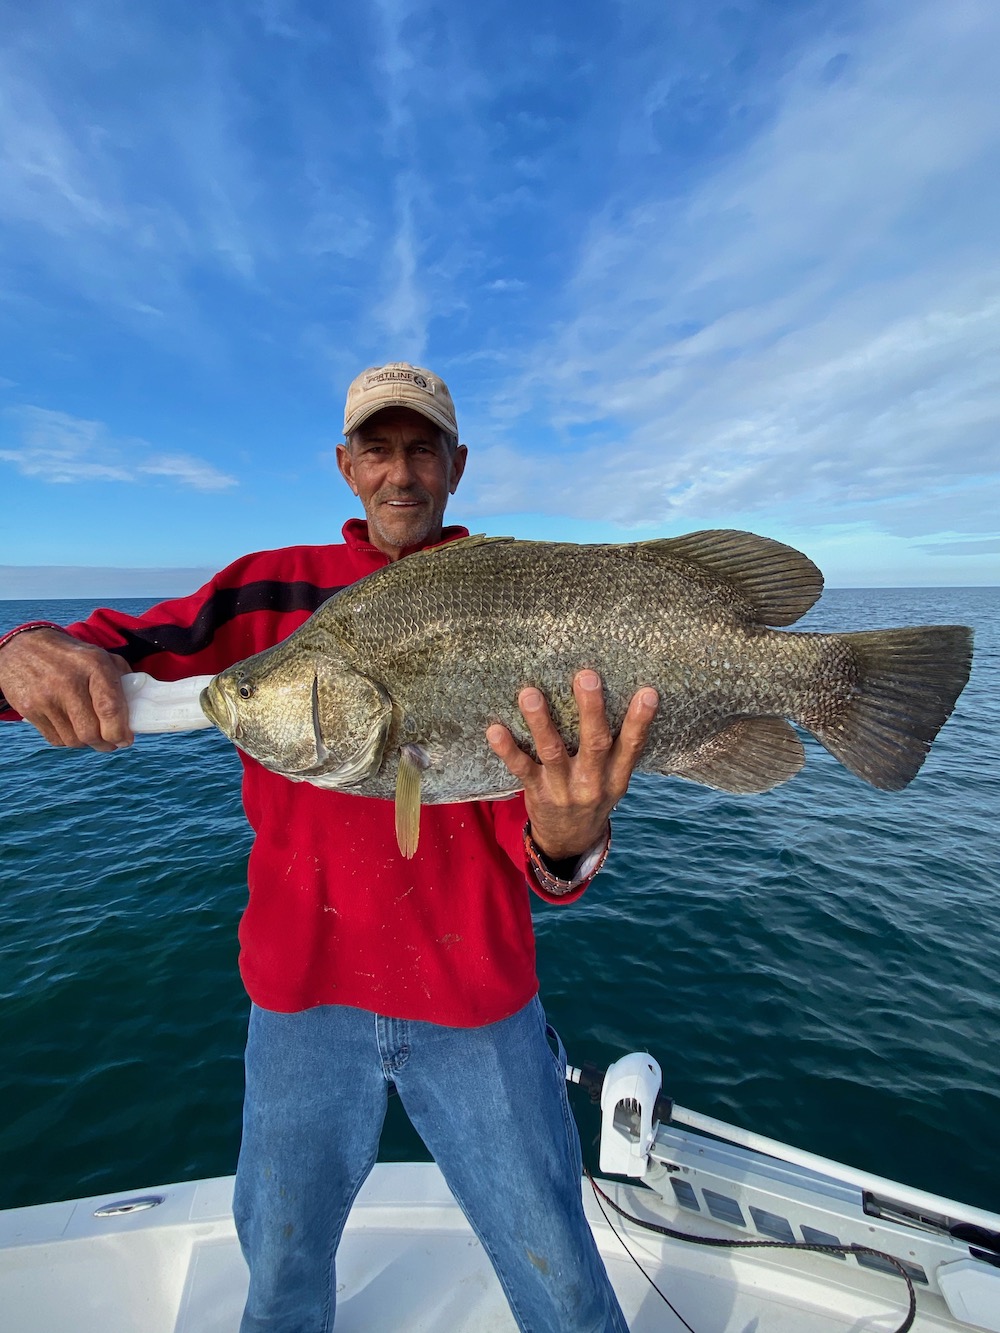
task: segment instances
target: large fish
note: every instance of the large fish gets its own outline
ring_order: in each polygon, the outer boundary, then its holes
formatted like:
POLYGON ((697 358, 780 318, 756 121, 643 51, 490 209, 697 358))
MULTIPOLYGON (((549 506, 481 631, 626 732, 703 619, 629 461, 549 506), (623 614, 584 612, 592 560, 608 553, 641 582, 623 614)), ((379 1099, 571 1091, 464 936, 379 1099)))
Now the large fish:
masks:
POLYGON ((785 718, 807 729, 850 770, 879 789, 899 790, 915 776, 969 676, 973 633, 957 625, 836 634, 784 633, 767 627, 793 624, 822 591, 822 574, 803 554, 768 539, 737 531, 705 531, 668 539, 621 545, 576 545, 470 537, 401 559, 334 595, 286 640, 221 672, 202 694, 203 709, 227 736, 262 765, 293 780, 396 801, 396 832, 405 857, 416 850, 420 805, 510 796, 519 785, 484 740, 488 725, 500 721, 530 753, 532 744, 516 701, 522 686, 539 687, 570 750, 579 738, 572 679, 580 668, 596 669, 604 683, 609 721, 617 733, 634 691, 651 684, 661 699, 639 769, 677 775, 732 792, 762 792, 792 777, 804 763, 803 744, 785 718))

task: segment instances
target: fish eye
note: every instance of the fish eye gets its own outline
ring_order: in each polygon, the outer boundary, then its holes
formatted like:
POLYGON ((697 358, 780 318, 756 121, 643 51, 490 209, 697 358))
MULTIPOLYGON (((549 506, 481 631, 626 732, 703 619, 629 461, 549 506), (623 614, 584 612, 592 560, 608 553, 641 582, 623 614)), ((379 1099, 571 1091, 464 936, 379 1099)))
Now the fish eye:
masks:
POLYGON ((243 682, 238 687, 238 692, 241 698, 246 699, 250 699, 253 695, 255 691, 253 685, 243 682))

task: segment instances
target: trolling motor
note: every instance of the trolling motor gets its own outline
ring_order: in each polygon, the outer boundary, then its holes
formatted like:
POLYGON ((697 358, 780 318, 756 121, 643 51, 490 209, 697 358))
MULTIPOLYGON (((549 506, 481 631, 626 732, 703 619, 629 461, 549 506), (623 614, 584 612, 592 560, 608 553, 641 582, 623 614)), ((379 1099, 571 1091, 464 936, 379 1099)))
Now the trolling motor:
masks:
POLYGON ((650 1054, 637 1052, 626 1055, 603 1071, 589 1061, 579 1068, 567 1066, 566 1080, 585 1088, 594 1104, 600 1103, 602 1115, 599 1162, 601 1171, 636 1178, 644 1177, 659 1124, 669 1122, 673 1111, 672 1099, 661 1095, 662 1076, 659 1064, 650 1054))
MULTIPOLYGON (((954 1318, 970 1328, 1000 1333, 1000 1233, 995 1215, 818 1156, 676 1105, 661 1093, 661 1068, 648 1053, 631 1053, 612 1064, 605 1072, 592 1063, 566 1067, 566 1080, 586 1089, 592 1103, 601 1107, 600 1170, 612 1175, 644 1179, 652 1160, 674 1171, 692 1171, 685 1186, 692 1201, 700 1190, 706 1215, 741 1234, 738 1240, 679 1231, 628 1213, 591 1181, 598 1198, 637 1225, 692 1243, 762 1245, 772 1249, 824 1250, 842 1257, 853 1254, 862 1266, 895 1268, 908 1284, 909 1314, 895 1333, 912 1328, 917 1308, 912 1275, 940 1294, 954 1318), (754 1178, 761 1157, 793 1166, 784 1183, 770 1171, 762 1181, 754 1178), (659 1127, 670 1124, 694 1131, 694 1142, 686 1142, 687 1135, 666 1131, 656 1158, 651 1157, 659 1127), (761 1240, 747 1232, 747 1212, 761 1240), (831 1182, 843 1192, 830 1195, 831 1182), (803 1239, 792 1239, 797 1227, 803 1239)), ((660 1193, 657 1180, 652 1180, 653 1195, 660 1193)))

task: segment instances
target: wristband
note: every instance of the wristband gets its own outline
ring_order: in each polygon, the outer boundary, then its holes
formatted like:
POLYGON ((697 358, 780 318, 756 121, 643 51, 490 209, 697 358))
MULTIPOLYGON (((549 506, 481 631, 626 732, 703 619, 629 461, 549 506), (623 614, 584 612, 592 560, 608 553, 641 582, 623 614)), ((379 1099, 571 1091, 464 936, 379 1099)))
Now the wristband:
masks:
MULTIPOLYGON (((30 621, 16 627, 0 637, 0 650, 17 635, 30 630, 48 628, 63 631, 63 627, 53 622, 43 621, 30 621)), ((10 708, 9 703, 0 691, 0 711, 4 711, 10 708)))
POLYGON ((37 629, 51 629, 62 631, 63 627, 53 622, 39 620, 37 621, 30 621, 14 628, 0 638, 0 650, 4 647, 8 642, 21 633, 37 629))
POLYGON ((607 857, 611 843, 610 821, 605 833, 589 850, 581 855, 572 879, 563 879, 554 874, 546 865, 542 854, 532 840, 530 823, 525 824, 523 832, 523 843, 526 856, 538 886, 551 895, 560 896, 567 894, 595 876, 602 867, 607 857))

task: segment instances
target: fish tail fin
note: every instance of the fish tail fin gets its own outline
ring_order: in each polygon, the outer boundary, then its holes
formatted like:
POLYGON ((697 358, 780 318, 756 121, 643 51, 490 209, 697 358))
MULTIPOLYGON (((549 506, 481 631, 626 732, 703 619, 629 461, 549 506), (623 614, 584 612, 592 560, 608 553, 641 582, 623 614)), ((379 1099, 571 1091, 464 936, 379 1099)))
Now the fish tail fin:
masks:
POLYGON ((836 636, 837 641, 850 649, 857 672, 856 691, 848 706, 832 721, 801 720, 822 744, 852 772, 876 788, 900 791, 916 776, 936 735, 950 715, 970 675, 973 631, 965 626, 929 626, 899 629, 856 632, 836 636))

